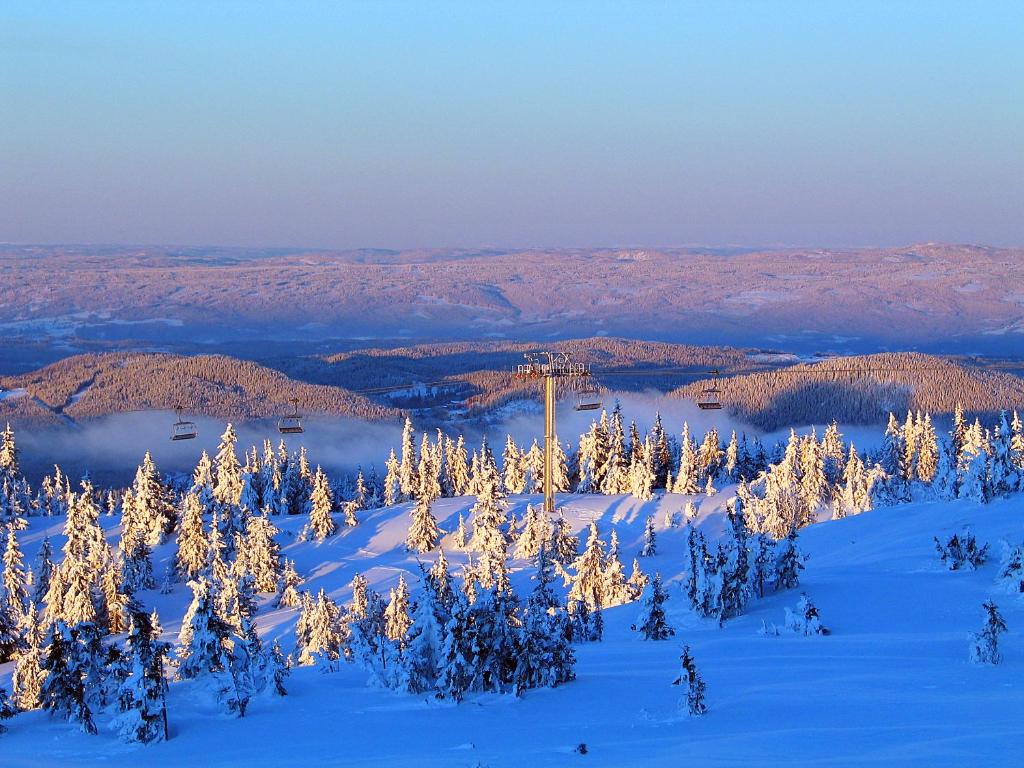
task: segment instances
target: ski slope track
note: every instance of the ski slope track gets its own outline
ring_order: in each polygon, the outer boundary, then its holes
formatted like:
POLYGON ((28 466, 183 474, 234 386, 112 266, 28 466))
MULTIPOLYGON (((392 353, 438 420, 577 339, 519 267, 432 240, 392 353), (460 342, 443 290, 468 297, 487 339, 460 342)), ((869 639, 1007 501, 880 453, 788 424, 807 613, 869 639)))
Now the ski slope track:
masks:
MULTIPOLYGON (((711 498, 664 494, 647 503, 624 496, 561 496, 576 532, 596 518, 604 539, 617 529, 626 568, 640 548, 645 520, 655 514, 658 554, 640 561, 645 572, 659 571, 669 584, 668 614, 677 635, 665 642, 644 641, 629 627, 639 612, 636 604, 605 610, 605 641, 577 646, 576 680, 554 689, 529 690, 524 697, 474 694, 459 704, 368 687, 366 673, 351 663, 335 674, 297 667, 287 682, 287 698, 260 694, 241 720, 224 715, 209 690, 195 681, 171 683, 168 699, 171 740, 151 746, 124 745, 107 726, 109 715, 98 717, 100 736, 88 736, 40 711, 17 715, 0 741, 0 766, 64 765, 345 766, 649 766, 1017 766, 1024 723, 1024 597, 1000 593, 995 583, 1001 541, 1019 543, 1024 537, 1024 499, 1000 500, 984 507, 969 501, 917 502, 814 525, 801 531, 801 548, 810 556, 799 588, 751 602, 745 614, 720 627, 691 613, 682 589, 687 567, 685 526, 666 528, 666 511, 681 513, 689 499, 700 502, 698 524, 712 538, 721 532, 730 487, 711 498), (960 531, 966 524, 994 553, 979 571, 950 572, 937 560, 932 539, 960 531), (968 633, 982 627, 981 602, 996 600, 1010 630, 1000 642, 1005 661, 999 666, 975 666, 968 661, 968 633), (683 642, 688 643, 707 686, 708 714, 691 718, 677 708, 681 690, 672 686, 683 642), (761 621, 783 625, 785 607, 794 607, 802 590, 812 597, 830 636, 760 635, 761 621)), ((410 504, 365 512, 359 525, 319 545, 297 541, 305 517, 275 518, 286 557, 293 559, 312 593, 322 588, 347 604, 353 575, 361 571, 378 591, 388 589, 404 571, 416 589, 418 566, 403 546, 410 504)), ((139 593, 142 602, 159 610, 167 639, 174 641, 192 592, 178 583, 171 594, 139 593)), ((273 609, 271 596, 263 596, 258 621, 261 633, 291 650, 296 611, 273 609)), ((45 534, 60 552, 62 518, 33 518, 19 538, 31 564, 45 534)), ((454 531, 459 513, 468 514, 472 498, 438 499, 433 510, 444 530, 454 531)), ((158 582, 174 553, 173 542, 153 552, 158 582)), ((530 564, 515 560, 514 583, 520 593, 529 588, 530 564)), ((466 559, 446 535, 443 544, 454 574, 466 559)), ((536 496, 510 499, 517 518, 536 496)), ((0 684, 10 689, 12 664, 0 665, 0 684)), ((118 535, 117 518, 102 517, 111 541, 118 535)))

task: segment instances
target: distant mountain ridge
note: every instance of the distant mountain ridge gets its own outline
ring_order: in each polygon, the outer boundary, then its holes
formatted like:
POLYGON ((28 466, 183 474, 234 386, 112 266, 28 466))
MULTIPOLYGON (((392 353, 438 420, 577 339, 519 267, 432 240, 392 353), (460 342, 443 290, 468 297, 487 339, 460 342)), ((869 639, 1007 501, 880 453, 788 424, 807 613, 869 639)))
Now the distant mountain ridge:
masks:
POLYGON ((229 351, 226 344, 291 340, 305 345, 332 338, 401 346, 403 340, 561 339, 608 335, 697 344, 768 346, 799 351, 867 352, 910 348, 948 353, 1024 354, 1024 249, 926 243, 902 248, 757 250, 696 248, 509 249, 504 248, 334 251, 291 249, 0 246, 0 337, 19 340, 47 338, 84 351, 124 341, 172 344, 177 351, 229 351))

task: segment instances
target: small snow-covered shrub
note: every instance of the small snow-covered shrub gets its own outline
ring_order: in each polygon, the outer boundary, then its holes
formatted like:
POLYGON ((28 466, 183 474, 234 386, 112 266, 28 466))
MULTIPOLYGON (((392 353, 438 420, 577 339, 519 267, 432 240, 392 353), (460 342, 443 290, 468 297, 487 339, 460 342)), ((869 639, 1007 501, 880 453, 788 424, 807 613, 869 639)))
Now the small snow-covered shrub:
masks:
POLYGON ((986 561, 990 545, 986 544, 979 547, 973 534, 967 530, 958 535, 954 534, 944 545, 937 537, 934 538, 936 549, 941 561, 951 570, 958 570, 967 569, 974 570, 986 561))
POLYGON ((795 611, 787 608, 785 626, 791 631, 805 636, 822 635, 827 635, 831 632, 822 625, 818 611, 806 594, 802 594, 795 611))

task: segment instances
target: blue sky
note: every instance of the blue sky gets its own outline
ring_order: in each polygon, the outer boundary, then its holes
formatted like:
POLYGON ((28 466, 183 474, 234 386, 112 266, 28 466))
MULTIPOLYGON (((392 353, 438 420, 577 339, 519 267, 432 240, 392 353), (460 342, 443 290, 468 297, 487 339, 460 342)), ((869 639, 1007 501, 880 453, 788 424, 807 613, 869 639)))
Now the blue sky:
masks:
POLYGON ((22 242, 171 243, 331 247, 566 246, 710 244, 869 245, 945 241, 1024 245, 1024 3, 987 2, 429 3, 8 2, 0 10, 0 240, 22 242))

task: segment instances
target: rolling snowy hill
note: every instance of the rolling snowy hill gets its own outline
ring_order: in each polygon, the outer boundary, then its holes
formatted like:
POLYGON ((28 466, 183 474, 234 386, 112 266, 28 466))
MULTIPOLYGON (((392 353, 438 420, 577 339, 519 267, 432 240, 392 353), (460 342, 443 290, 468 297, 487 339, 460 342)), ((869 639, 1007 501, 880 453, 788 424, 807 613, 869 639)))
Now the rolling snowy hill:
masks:
MULTIPOLYGON (((100 723, 100 736, 88 736, 40 711, 17 715, 0 741, 3 765, 179 765, 520 766, 601 765, 605 766, 750 765, 1016 766, 1024 698, 1024 601, 996 590, 994 561, 973 572, 950 572, 938 562, 931 539, 969 527, 998 554, 1000 540, 1019 544, 1024 537, 1022 499, 999 500, 983 507, 971 501, 917 502, 814 525, 801 531, 801 548, 810 556, 799 587, 751 603, 746 613, 719 626, 691 614, 681 587, 687 567, 685 527, 666 528, 666 512, 681 513, 688 500, 699 502, 698 526, 713 539, 721 530, 729 487, 712 498, 668 494, 645 503, 628 496, 566 496, 561 499, 575 531, 595 519, 605 539, 615 529, 626 565, 639 549, 646 519, 655 516, 658 554, 640 561, 646 573, 660 572, 669 585, 668 614, 677 635, 666 642, 643 641, 630 627, 637 614, 636 604, 607 609, 604 641, 577 646, 576 680, 553 689, 531 690, 521 697, 471 693, 460 705, 366 686, 367 673, 352 664, 333 674, 298 667, 289 679, 287 698, 259 697, 242 720, 223 715, 208 691, 195 682, 172 682, 168 700, 171 740, 148 747, 124 745, 100 723), (990 668, 969 664, 967 633, 981 628, 981 602, 991 596, 998 602, 1011 630, 1003 640, 1004 663, 990 668), (688 643, 708 687, 709 714, 695 719, 678 710, 679 690, 672 686, 683 642, 688 643), (831 633, 828 637, 761 636, 762 622, 782 625, 785 608, 794 608, 802 590, 813 599, 831 633)), ((310 591, 323 590, 347 603, 353 575, 365 573, 374 589, 386 590, 404 573, 416 584, 417 559, 403 550, 410 504, 366 512, 359 525, 319 545, 297 540, 305 517, 277 517, 284 557, 293 558, 310 591)), ((159 611, 167 640, 175 640, 191 592, 179 583, 169 595, 145 591, 138 596, 159 611)), ((274 610, 265 597, 257 621, 264 638, 278 638, 286 651, 294 644, 295 610, 274 610)), ((45 534, 59 551, 63 519, 34 517, 19 538, 30 564, 45 534)), ((438 499, 433 509, 442 527, 450 532, 472 498, 438 499)), ((455 574, 466 557, 448 537, 442 542, 455 574)), ((154 551, 158 581, 173 554, 173 543, 154 551)), ((531 567, 515 561, 514 586, 527 588, 531 567)), ((116 517, 101 519, 112 543, 117 536, 116 517)), ((513 512, 520 518, 530 497, 512 497, 513 512)), ((10 688, 11 664, 0 666, 0 685, 10 688)))

